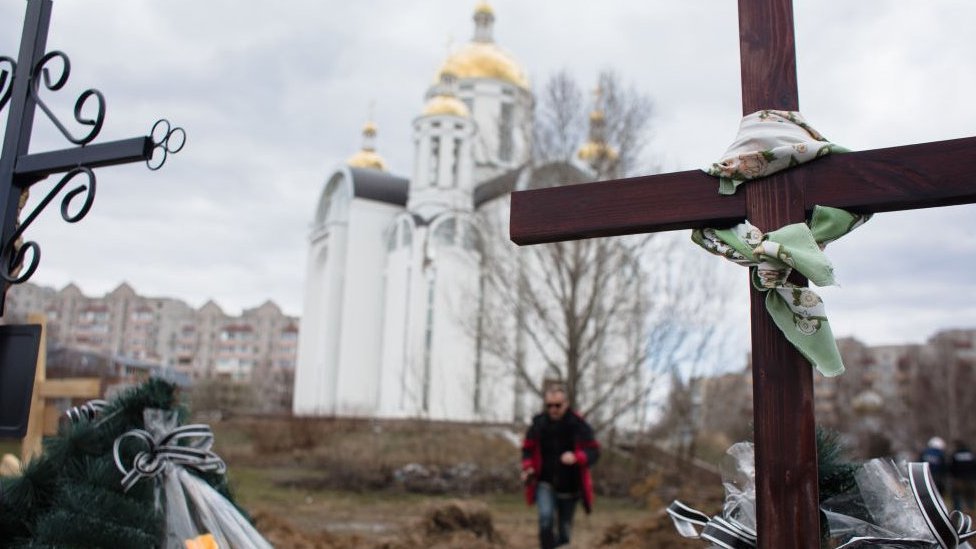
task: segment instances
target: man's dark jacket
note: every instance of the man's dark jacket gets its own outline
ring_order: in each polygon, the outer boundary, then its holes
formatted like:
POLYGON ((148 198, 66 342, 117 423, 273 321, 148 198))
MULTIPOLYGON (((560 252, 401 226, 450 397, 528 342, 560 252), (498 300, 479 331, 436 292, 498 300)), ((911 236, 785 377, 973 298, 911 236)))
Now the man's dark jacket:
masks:
MULTIPOLYGON (((568 410, 559 422, 566 422, 573 435, 573 450, 580 475, 580 488, 584 508, 587 513, 591 511, 594 497, 591 477, 589 468, 599 459, 599 445, 595 439, 592 428, 582 417, 572 410, 568 410)), ((524 439, 522 450, 522 470, 531 468, 535 473, 526 486, 525 491, 527 503, 532 506, 535 502, 537 484, 543 465, 541 437, 550 436, 554 422, 545 412, 534 417, 524 439)))

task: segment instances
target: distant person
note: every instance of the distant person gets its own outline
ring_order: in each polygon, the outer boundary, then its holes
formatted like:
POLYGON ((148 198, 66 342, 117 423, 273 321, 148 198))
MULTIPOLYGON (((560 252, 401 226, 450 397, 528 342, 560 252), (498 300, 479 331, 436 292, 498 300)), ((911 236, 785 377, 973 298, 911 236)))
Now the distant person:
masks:
POLYGON ((526 434, 522 451, 522 480, 526 487, 527 503, 537 505, 541 549, 549 549, 569 543, 576 504, 581 498, 586 512, 591 513, 593 499, 592 484, 589 468, 599 459, 599 447, 590 425, 570 407, 565 389, 555 385, 544 392, 545 412, 535 416, 526 434))
POLYGON ((933 479, 940 494, 945 494, 946 482, 948 474, 948 461, 945 452, 946 445, 944 440, 939 437, 932 437, 928 442, 927 446, 921 454, 920 460, 926 462, 930 465, 930 471, 933 479))
POLYGON ((952 501, 955 510, 969 513, 976 509, 976 457, 965 443, 957 440, 954 449, 949 466, 951 484, 950 489, 952 501))

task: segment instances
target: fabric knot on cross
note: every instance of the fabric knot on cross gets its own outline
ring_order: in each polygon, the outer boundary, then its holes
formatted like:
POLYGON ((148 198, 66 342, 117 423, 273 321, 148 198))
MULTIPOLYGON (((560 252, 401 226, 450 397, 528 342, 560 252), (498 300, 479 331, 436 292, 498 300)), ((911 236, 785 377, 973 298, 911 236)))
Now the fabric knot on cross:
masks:
MULTIPOLYGON (((787 281, 794 269, 816 286, 835 285, 833 267, 823 251, 827 244, 848 233, 868 220, 870 215, 859 215, 836 208, 815 206, 811 218, 805 223, 793 223, 765 234, 747 221, 727 229, 696 229, 691 239, 705 250, 751 269, 753 286, 767 293, 765 303, 768 312, 777 326, 806 359, 827 377, 843 374, 844 366, 828 323, 822 300, 814 291, 787 281)), ((789 168, 833 152, 847 152, 843 148, 830 143, 808 125, 798 113, 766 110, 744 117, 736 140, 721 159, 704 170, 720 179, 719 193, 732 195, 740 184, 789 168)))
POLYGON ((818 132, 810 126, 798 112, 762 109, 743 118, 736 138, 719 161, 712 164, 704 170, 709 174, 720 178, 720 194, 733 195, 740 184, 810 161, 833 152, 849 152, 846 148, 829 142, 818 132))

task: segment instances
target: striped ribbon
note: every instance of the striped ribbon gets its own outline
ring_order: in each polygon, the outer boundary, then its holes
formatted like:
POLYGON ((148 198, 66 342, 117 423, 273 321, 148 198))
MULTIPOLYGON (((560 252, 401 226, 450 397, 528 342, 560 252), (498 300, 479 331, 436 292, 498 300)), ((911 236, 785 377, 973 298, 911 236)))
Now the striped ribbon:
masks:
POLYGON ((108 401, 98 399, 88 401, 84 404, 70 408, 64 412, 71 423, 77 423, 83 420, 92 421, 108 406, 108 401))
POLYGON ((909 479, 914 497, 929 529, 942 549, 955 549, 972 537, 976 536, 976 532, 972 528, 972 518, 958 511, 948 512, 944 504, 941 496, 931 476, 929 462, 914 462, 909 464, 909 479))
POLYGON ((211 449, 213 442, 213 434, 209 426, 201 424, 193 424, 176 428, 157 439, 142 429, 133 429, 123 434, 116 439, 113 446, 113 454, 116 466, 123 473, 122 486, 126 492, 141 479, 155 477, 163 471, 167 463, 194 468, 198 471, 224 473, 227 465, 211 449), (123 440, 130 437, 141 441, 147 448, 136 454, 129 469, 124 465, 120 453, 120 446, 123 440))
POLYGON ((667 510, 678 531, 683 537, 697 539, 704 539, 723 549, 754 549, 757 543, 756 532, 734 519, 727 519, 717 516, 711 517, 686 505, 676 499, 667 510))
MULTIPOLYGON (((931 476, 929 464, 925 462, 913 462, 908 464, 909 480, 913 495, 929 529, 940 549, 956 549, 969 546, 966 541, 976 536, 971 517, 958 511, 948 512, 931 476)), ((716 516, 712 518, 676 500, 666 509, 680 534, 686 538, 705 539, 724 549, 754 549, 756 545, 756 532, 736 521, 716 516)), ((864 537, 855 537, 836 549, 858 549, 882 546, 891 549, 933 548, 933 539, 864 537)))

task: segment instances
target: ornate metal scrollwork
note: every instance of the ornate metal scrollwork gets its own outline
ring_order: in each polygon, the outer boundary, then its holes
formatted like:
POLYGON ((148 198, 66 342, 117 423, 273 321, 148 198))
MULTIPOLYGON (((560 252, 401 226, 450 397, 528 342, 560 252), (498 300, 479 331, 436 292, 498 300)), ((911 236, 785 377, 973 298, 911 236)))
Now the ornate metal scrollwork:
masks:
POLYGON ((44 85, 48 90, 55 91, 60 90, 67 81, 70 74, 70 61, 67 55, 60 51, 56 50, 44 55, 34 67, 31 76, 31 93, 35 102, 68 140, 76 145, 84 145, 93 141, 100 131, 105 117, 105 99, 101 92, 95 89, 88 89, 81 93, 75 103, 74 110, 74 119, 83 126, 91 126, 89 132, 81 137, 75 137, 61 122, 53 112, 40 97, 39 90, 42 80, 44 85), (60 75, 52 81, 51 70, 47 65, 51 60, 56 58, 61 60, 61 68, 60 75), (94 96, 96 103, 96 109, 94 117, 84 117, 83 112, 86 102, 94 96))
POLYGON ((176 154, 183 148, 186 143, 186 131, 181 127, 172 127, 169 121, 165 119, 160 119, 152 127, 150 134, 153 144, 152 155, 146 162, 148 168, 154 171, 160 169, 165 162, 169 154, 176 154), (156 153, 157 149, 161 151, 158 162, 155 161, 157 156, 156 153))
POLYGON ((93 171, 86 167, 78 167, 66 173, 21 223, 3 246, 1 257, 6 259, 0 263, 0 278, 11 284, 21 284, 31 277, 39 265, 41 253, 40 247, 36 242, 26 241, 18 247, 17 242, 31 224, 47 206, 68 184, 71 180, 80 174, 87 176, 87 181, 68 191, 61 200, 61 218, 68 223, 76 223, 85 217, 91 208, 95 197, 96 179, 93 171), (84 193, 84 199, 76 213, 71 213, 71 204, 74 199, 84 193), (29 262, 24 263, 30 252, 29 262))
POLYGON ((16 72, 16 61, 10 57, 0 56, 0 113, 11 98, 13 86, 13 77, 16 72), (9 69, 5 68, 4 64, 10 65, 9 69))

